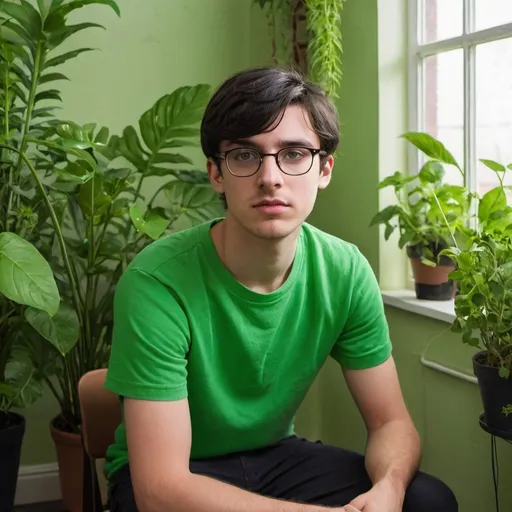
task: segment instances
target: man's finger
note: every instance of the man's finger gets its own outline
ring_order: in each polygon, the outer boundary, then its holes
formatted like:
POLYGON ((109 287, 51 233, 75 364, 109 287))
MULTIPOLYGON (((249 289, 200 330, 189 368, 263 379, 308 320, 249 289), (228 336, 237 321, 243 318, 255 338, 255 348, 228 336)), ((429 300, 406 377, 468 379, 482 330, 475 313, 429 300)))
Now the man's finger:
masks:
POLYGON ((343 512, 361 512, 360 510, 349 504, 342 508, 343 512))

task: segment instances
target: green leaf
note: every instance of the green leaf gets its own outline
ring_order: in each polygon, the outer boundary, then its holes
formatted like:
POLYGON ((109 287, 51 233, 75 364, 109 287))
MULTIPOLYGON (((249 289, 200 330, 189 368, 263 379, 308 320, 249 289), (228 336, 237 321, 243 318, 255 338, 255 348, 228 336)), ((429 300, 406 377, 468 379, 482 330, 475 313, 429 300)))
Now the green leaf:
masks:
POLYGON ((492 170, 497 173, 504 173, 506 170, 505 166, 499 163, 492 160, 482 159, 479 161, 492 170))
POLYGON ((163 216, 159 213, 162 209, 155 209, 149 210, 145 216, 143 230, 148 236, 154 240, 158 240, 165 231, 170 223, 170 219, 163 216))
POLYGON ((480 343, 480 340, 478 338, 474 337, 473 337, 469 339, 467 343, 471 346, 476 347, 478 347, 480 343))
POLYGON ((45 20, 49 13, 51 8, 52 2, 52 0, 37 0, 38 6, 43 20, 45 20))
POLYGON ((70 79, 63 74, 58 72, 54 72, 52 73, 48 73, 40 77, 39 82, 40 85, 42 85, 49 82, 59 80, 68 80, 70 79))
POLYGON ((162 153, 156 153, 152 158, 152 162, 155 164, 163 163, 180 164, 192 164, 193 162, 188 158, 180 154, 162 153))
POLYGON ((82 53, 95 50, 94 48, 80 48, 82 49, 73 50, 52 58, 47 61, 44 66, 44 69, 47 69, 51 67, 60 65, 69 60, 76 57, 82 53))
POLYGON ((37 249, 30 243, 14 233, 5 232, 0 234, 0 294, 18 303, 47 311, 51 316, 57 311, 59 302, 59 292, 51 269, 48 263, 37 249))
POLYGON ((87 22, 74 25, 67 25, 60 28, 52 32, 49 38, 49 44, 50 50, 60 45, 68 38, 74 34, 80 31, 90 28, 98 28, 105 29, 102 25, 95 23, 87 22))
POLYGON ((121 13, 117 4, 114 0, 73 0, 59 8, 60 14, 65 16, 74 10, 81 8, 88 5, 97 4, 110 6, 119 17, 121 13))
POLYGON ((16 391, 13 386, 7 383, 0 381, 0 397, 6 397, 9 401, 13 399, 16 395, 16 391))
POLYGON ((479 307, 483 306, 486 302, 486 300, 485 296, 479 293, 475 293, 471 298, 473 304, 479 307))
POLYGON ((94 142, 97 143, 103 144, 107 144, 109 136, 109 131, 108 127, 103 126, 98 132, 94 139, 94 142))
POLYGON ((1 2, 2 11, 10 17, 14 18, 26 32, 30 36, 31 40, 38 40, 40 36, 42 27, 41 18, 37 10, 28 2, 21 0, 22 6, 5 0, 1 2))
POLYGON ((385 240, 388 240, 394 231, 396 227, 390 224, 387 224, 385 230, 384 236, 385 240))
POLYGON ((499 376, 503 378, 509 378, 510 374, 510 370, 508 370, 505 366, 501 366, 499 370, 499 376))
POLYGON ((433 160, 429 160, 431 161, 426 162, 420 171, 419 174, 420 181, 424 183, 434 183, 432 184, 440 183, 444 177, 445 173, 444 168, 440 162, 433 160))
POLYGON ((398 215, 400 210, 398 206, 394 205, 390 205, 385 208, 376 214, 372 219, 370 223, 370 227, 376 224, 387 223, 396 215, 398 215))
POLYGON ((66 303, 62 302, 56 314, 51 318, 46 312, 30 308, 26 310, 25 317, 28 323, 57 349, 62 356, 68 354, 75 345, 79 336, 79 325, 78 318, 74 309, 66 303))
POLYGON ((453 156, 445 147, 443 143, 426 133, 420 132, 409 132, 401 135, 419 150, 429 157, 438 160, 447 164, 454 165, 460 169, 459 165, 453 156))
POLYGON ((136 229, 140 232, 144 232, 144 214, 142 210, 138 205, 134 203, 129 210, 129 214, 132 221, 136 229))
POLYGON ((159 98, 155 104, 139 118, 139 130, 143 141, 149 151, 144 149, 135 129, 129 125, 123 132, 123 136, 119 143, 119 152, 141 171, 149 172, 153 163, 190 163, 190 160, 183 157, 171 157, 160 151, 165 147, 170 147, 177 138, 198 137, 198 129, 192 126, 199 123, 210 94, 210 89, 208 85, 200 84, 196 86, 187 86, 181 87, 169 94, 159 98))
POLYGON ((465 273, 460 270, 457 270, 453 271, 448 275, 449 279, 453 280, 457 280, 462 279, 465 275, 465 273))
POLYGON ((80 189, 77 200, 84 214, 90 217, 93 217, 99 214, 111 203, 112 197, 105 191, 103 178, 97 173, 93 178, 88 180, 85 184, 80 187, 80 189))
POLYGON ((53 89, 49 90, 48 90, 37 93, 35 97, 35 101, 36 103, 42 100, 55 100, 62 101, 60 94, 60 91, 53 89))
POLYGON ((36 379, 36 370, 26 346, 18 345, 12 350, 12 356, 5 368, 6 378, 14 388, 15 394, 11 398, 13 405, 19 408, 30 406, 42 396, 42 386, 40 380, 36 379))
POLYGON ((497 211, 504 210, 507 206, 507 198, 504 189, 501 187, 497 187, 492 189, 485 194, 480 201, 478 207, 478 217, 481 223, 486 222, 489 218, 491 214, 497 211))
MULTIPOLYGON (((21 26, 16 23, 9 21, 4 22, 0 28, 0 36, 3 41, 10 43, 13 45, 18 45, 23 46, 27 45, 33 49, 34 44, 33 40, 30 34, 21 26)), ((12 52, 16 50, 11 49, 12 52)))
POLYGON ((172 228, 179 230, 188 228, 205 221, 222 215, 223 211, 222 205, 215 190, 209 185, 198 185, 177 180, 167 184, 164 189, 164 193, 168 201, 169 205, 167 209, 175 219, 172 224, 172 228))

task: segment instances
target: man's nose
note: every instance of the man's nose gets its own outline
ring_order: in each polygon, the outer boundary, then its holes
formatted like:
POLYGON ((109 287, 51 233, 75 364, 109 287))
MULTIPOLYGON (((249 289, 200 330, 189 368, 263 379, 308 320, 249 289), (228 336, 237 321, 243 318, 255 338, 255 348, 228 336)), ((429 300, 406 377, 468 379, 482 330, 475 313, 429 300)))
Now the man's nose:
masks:
POLYGON ((262 163, 260 169, 258 173, 259 184, 269 187, 273 187, 282 185, 283 181, 283 174, 279 167, 277 163, 276 157, 271 155, 264 155, 262 163))

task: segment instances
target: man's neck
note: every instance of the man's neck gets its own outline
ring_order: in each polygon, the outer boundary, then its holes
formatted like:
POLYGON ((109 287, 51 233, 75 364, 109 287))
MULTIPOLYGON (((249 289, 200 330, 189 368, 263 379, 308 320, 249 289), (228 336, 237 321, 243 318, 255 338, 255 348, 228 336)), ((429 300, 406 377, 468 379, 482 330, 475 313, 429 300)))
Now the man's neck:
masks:
POLYGON ((269 293, 277 289, 286 281, 292 266, 296 250, 296 241, 299 230, 283 239, 262 239, 257 237, 228 217, 223 221, 215 225, 211 231, 211 236, 220 259, 233 276, 246 287, 258 293, 269 293))

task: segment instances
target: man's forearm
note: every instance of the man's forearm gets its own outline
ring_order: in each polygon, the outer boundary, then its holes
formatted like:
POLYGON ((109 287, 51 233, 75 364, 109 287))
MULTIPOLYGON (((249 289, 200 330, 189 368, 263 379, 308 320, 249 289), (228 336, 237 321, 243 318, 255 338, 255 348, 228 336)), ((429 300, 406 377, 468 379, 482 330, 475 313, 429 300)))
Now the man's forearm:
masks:
POLYGON ((178 482, 166 489, 144 496, 139 505, 141 512, 170 512, 175 510, 182 512, 322 512, 327 509, 321 506, 301 504, 264 497, 205 476, 194 474, 189 474, 178 482))
POLYGON ((410 481, 418 469, 421 454, 420 441, 418 434, 411 421, 394 421, 386 424, 370 433, 367 445, 366 456, 366 465, 367 471, 374 485, 383 481, 388 481, 400 492, 404 493, 410 481))

